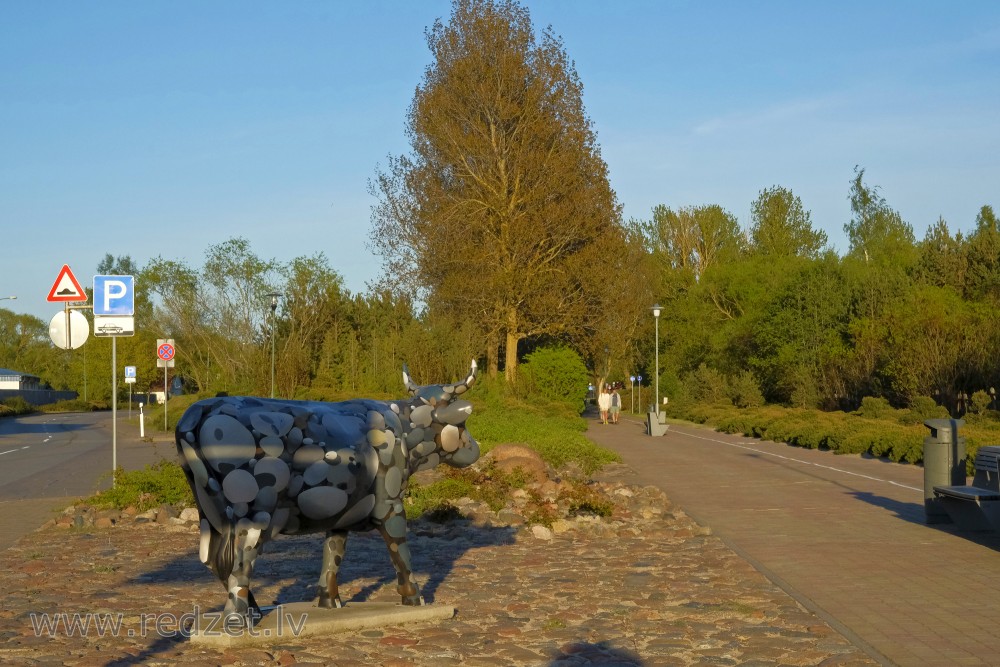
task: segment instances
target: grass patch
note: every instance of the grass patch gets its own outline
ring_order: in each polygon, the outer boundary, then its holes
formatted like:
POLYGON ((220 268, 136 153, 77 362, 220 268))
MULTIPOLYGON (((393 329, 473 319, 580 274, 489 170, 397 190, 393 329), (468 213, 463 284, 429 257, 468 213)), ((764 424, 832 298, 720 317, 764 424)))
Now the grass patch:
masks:
POLYGON ((586 421, 565 404, 554 402, 528 402, 509 397, 488 396, 486 401, 474 401, 474 410, 469 420, 469 429, 480 445, 483 455, 497 445, 508 443, 525 443, 538 452, 545 461, 557 469, 569 464, 577 464, 585 474, 592 474, 608 463, 622 461, 618 454, 595 444, 585 436, 587 425, 586 421))
POLYGON ((88 498, 84 502, 98 508, 113 508, 121 510, 127 507, 133 507, 141 512, 165 504, 194 506, 194 498, 182 469, 178 464, 164 460, 140 470, 126 472, 120 467, 115 472, 115 483, 114 488, 102 491, 88 498))

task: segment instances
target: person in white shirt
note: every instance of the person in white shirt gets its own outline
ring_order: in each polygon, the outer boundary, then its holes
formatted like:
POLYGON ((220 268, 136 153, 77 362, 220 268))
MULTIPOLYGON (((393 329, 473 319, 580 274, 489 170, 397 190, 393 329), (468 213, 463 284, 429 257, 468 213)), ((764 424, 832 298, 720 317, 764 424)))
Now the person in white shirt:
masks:
POLYGON ((598 399, 598 405, 600 412, 602 424, 608 424, 608 413, 611 403, 611 397, 607 390, 607 386, 602 386, 598 399))

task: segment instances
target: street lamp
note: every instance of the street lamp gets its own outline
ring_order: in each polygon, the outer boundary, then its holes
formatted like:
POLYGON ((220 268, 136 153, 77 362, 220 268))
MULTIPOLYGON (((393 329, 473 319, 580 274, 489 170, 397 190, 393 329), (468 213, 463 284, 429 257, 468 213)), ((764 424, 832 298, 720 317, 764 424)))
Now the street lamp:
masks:
POLYGON ((271 307, 271 340, 272 344, 271 365, 271 398, 275 398, 275 325, 276 309, 278 305, 278 298, 283 296, 281 293, 273 292, 266 295, 271 298, 270 309, 271 307))
POLYGON ((8 296, 4 297, 0 297, 0 300, 16 300, 17 298, 17 296, 8 296))
POLYGON ((655 326, 655 370, 654 374, 655 388, 655 405, 654 409, 657 415, 659 414, 658 379, 659 366, 658 357, 658 319, 661 313, 661 306, 658 303, 651 308, 654 316, 655 326))

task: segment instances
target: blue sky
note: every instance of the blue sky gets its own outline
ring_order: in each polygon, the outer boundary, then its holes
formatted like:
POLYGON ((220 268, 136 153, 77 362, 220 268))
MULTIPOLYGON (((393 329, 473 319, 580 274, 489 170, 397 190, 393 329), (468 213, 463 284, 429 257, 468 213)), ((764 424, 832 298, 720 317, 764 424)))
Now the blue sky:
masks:
MULTIPOLYGON (((259 255, 283 261, 323 251, 354 293, 379 275, 379 259, 367 250, 372 203, 366 184, 388 155, 405 153, 404 117, 430 57, 423 29, 450 14, 450 3, 439 0, 416 2, 75 2, 7 0, 0 5, 0 226, 3 231, 0 295, 17 294, 13 309, 49 320, 60 308, 44 299, 64 262, 87 287, 104 253, 131 256, 140 266, 158 255, 200 266, 207 246, 244 235, 259 255)), ((981 205, 1000 207, 1000 2, 749 2, 528 0, 536 30, 550 24, 574 61, 584 86, 584 99, 626 218, 648 218, 652 207, 721 204, 747 225, 751 203, 763 187, 790 187, 839 251, 847 250, 842 228, 850 218, 848 190, 856 164, 921 237, 941 215, 953 229, 970 230, 981 205)))

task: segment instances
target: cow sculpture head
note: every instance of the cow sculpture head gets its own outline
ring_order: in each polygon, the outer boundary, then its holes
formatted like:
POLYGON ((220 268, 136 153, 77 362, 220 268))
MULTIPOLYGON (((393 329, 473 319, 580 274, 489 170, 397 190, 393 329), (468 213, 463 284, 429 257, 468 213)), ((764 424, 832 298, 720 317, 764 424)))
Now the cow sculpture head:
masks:
POLYGON ((465 467, 475 462, 479 457, 479 447, 465 427, 465 423, 472 410, 472 403, 458 398, 471 387, 475 379, 476 364, 473 360, 468 377, 460 383, 444 385, 439 384, 420 386, 412 382, 407 367, 403 366, 403 381, 413 398, 402 408, 400 416, 404 423, 405 441, 409 448, 410 472, 432 468, 442 462, 455 467, 465 467))

